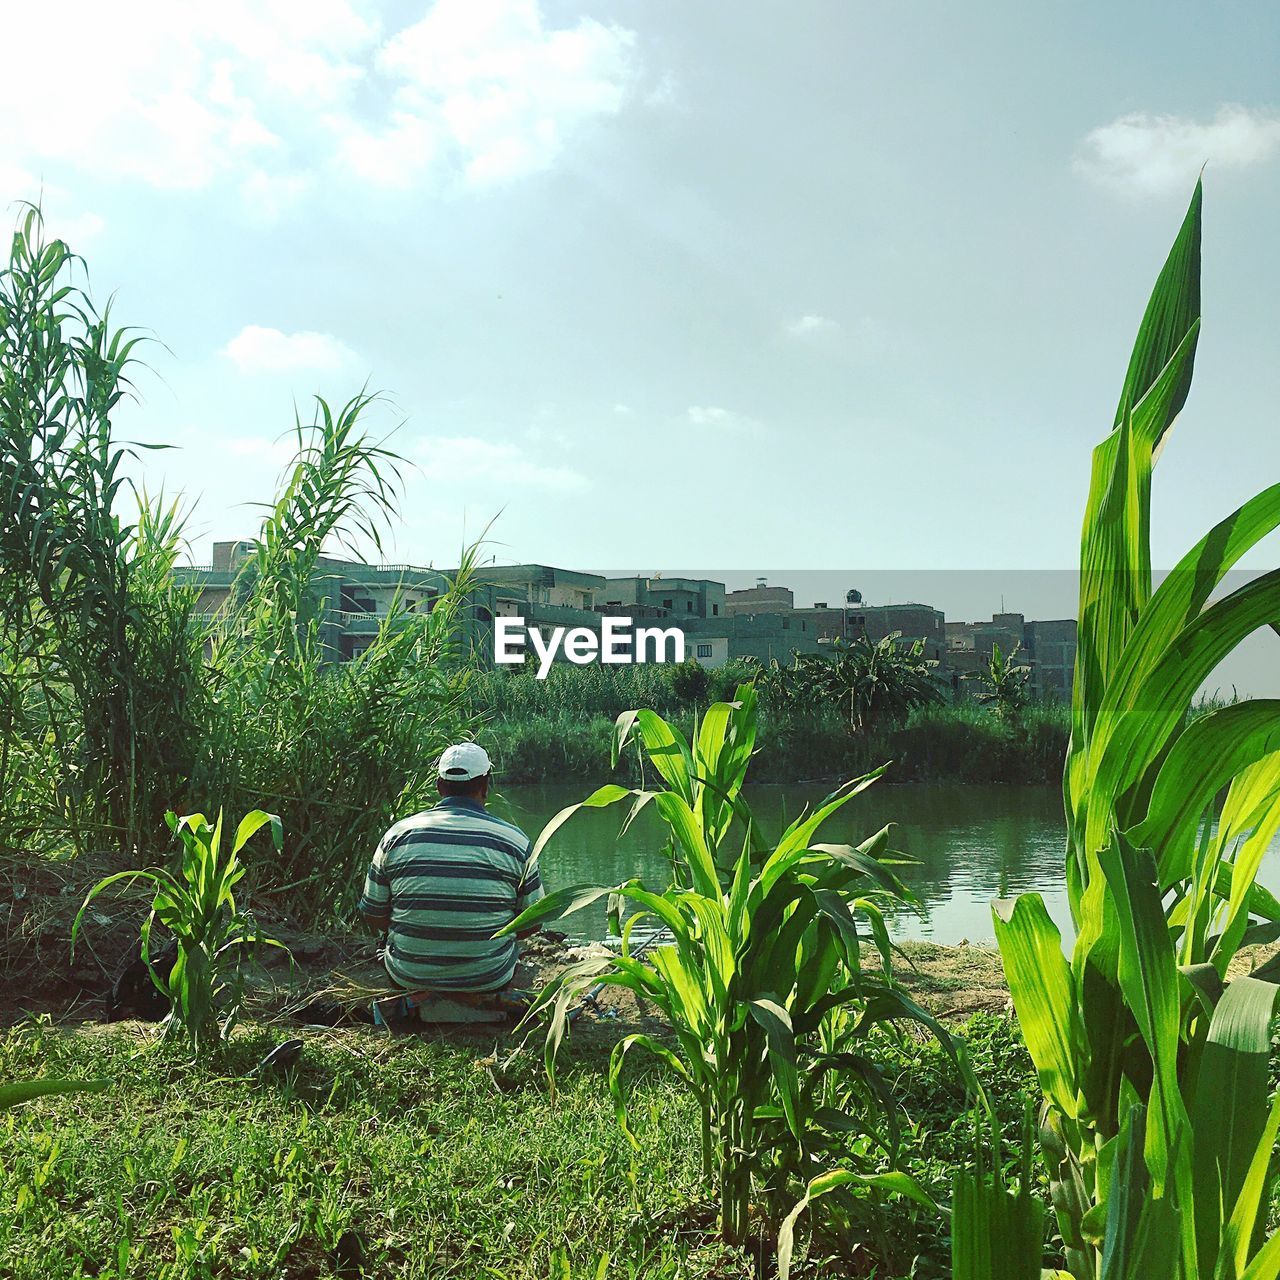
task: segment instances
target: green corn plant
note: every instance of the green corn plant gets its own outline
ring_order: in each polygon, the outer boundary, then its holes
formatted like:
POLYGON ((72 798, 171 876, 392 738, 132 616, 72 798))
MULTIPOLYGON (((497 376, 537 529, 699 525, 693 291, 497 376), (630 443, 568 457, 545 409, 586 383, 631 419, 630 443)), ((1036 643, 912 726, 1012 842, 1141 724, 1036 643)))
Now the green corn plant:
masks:
POLYGON ((1149 540, 1152 468, 1188 393, 1200 323, 1200 184, 1146 309, 1128 369, 1113 430, 1096 449, 1082 539, 1078 651, 1064 792, 1068 830, 1067 887, 1076 938, 1069 958, 1038 894, 995 904, 995 929, 1018 1018, 1045 1094, 1041 1144, 1069 1272, 1077 1280, 1135 1280, 1148 1276, 1253 1280, 1280 1275, 1280 1237, 1262 1241, 1273 1184, 1270 1160, 1280 1113, 1269 1101, 1267 1064, 1277 991, 1274 965, 1228 981, 1228 967, 1242 946, 1275 936, 1279 904, 1255 882, 1261 855, 1280 824, 1280 702, 1254 699, 1191 715, 1193 698, 1215 668, 1249 633, 1280 620, 1280 572, 1267 572, 1217 600, 1211 597, 1230 568, 1280 521, 1280 486, 1269 487, 1212 529, 1158 586, 1153 581, 1149 540))
POLYGON ((171 811, 166 816, 168 825, 183 847, 177 872, 162 868, 124 871, 103 878, 87 894, 71 929, 73 950, 87 908, 98 895, 112 885, 143 880, 154 886, 154 898, 140 931, 140 953, 155 985, 171 1002, 164 1033, 184 1039, 196 1054, 205 1052, 218 1038, 228 1035, 238 1016, 242 995, 242 963, 248 949, 261 945, 282 945, 264 935, 250 914, 238 908, 234 892, 246 869, 239 855, 246 844, 263 826, 269 826, 277 849, 283 844, 279 818, 256 809, 241 819, 227 850, 223 849, 223 820, 221 811, 212 827, 202 813, 180 817, 171 811), (176 942, 177 955, 167 975, 158 972, 152 959, 153 926, 158 922, 176 942))
POLYGON ((632 1144, 623 1064, 633 1049, 645 1050, 667 1065, 690 1090, 699 1106, 703 1174, 716 1193, 723 1239, 741 1246, 756 1232, 768 1241, 798 1192, 824 1170, 835 1146, 845 1160, 862 1155, 843 1185, 909 1190, 932 1203, 904 1174, 884 1170, 894 1159, 890 1100, 866 1046, 871 1029, 898 1018, 915 1018, 946 1039, 940 1027, 892 983, 885 907, 910 896, 887 865, 887 828, 857 847, 818 842, 822 824, 880 777, 879 770, 853 781, 795 820, 774 843, 763 843, 741 793, 756 734, 755 687, 743 685, 734 702, 711 705, 691 742, 651 710, 629 711, 618 718, 614 759, 633 737, 663 786, 653 790, 607 786, 553 818, 535 845, 534 857, 574 811, 631 801, 626 826, 650 804, 662 818, 672 870, 670 886, 655 892, 636 878, 612 887, 578 885, 552 892, 509 926, 507 932, 558 919, 608 894, 613 928, 621 938, 619 955, 578 962, 543 989, 525 1021, 546 1017, 546 1066, 554 1089, 555 1062, 573 1011, 586 989, 598 984, 628 989, 661 1011, 674 1032, 674 1046, 644 1033, 628 1034, 613 1049, 609 1080, 620 1125, 632 1144), (872 940, 881 965, 870 972, 862 962, 864 936, 872 940), (648 948, 635 943, 641 926, 666 931, 648 948), (832 1037, 831 1027, 844 1016, 841 1035, 832 1037))

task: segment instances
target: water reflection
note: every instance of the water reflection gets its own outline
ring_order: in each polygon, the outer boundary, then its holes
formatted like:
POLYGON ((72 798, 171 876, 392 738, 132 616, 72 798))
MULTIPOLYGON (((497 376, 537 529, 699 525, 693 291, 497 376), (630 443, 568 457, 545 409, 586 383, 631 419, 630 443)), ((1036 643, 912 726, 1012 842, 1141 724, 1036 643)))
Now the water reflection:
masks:
MULTIPOLYGON (((990 899, 1035 890, 1044 893, 1052 915, 1062 924, 1068 919, 1062 873, 1064 835, 1060 792, 1053 787, 912 786, 875 788, 851 801, 822 831, 830 842, 857 843, 890 821, 897 824, 894 845, 913 862, 899 872, 921 900, 919 911, 899 915, 892 926, 895 936, 949 943, 990 939, 990 899)), ((660 852, 661 822, 646 811, 621 842, 616 839, 625 806, 609 811, 582 811, 557 833, 542 856, 542 872, 549 888, 584 882, 615 883, 635 875, 656 887, 668 872, 660 852)), ((589 789, 575 783, 509 787, 494 807, 534 836, 558 810, 583 798, 589 789)), ((757 818, 775 835, 806 805, 822 800, 822 786, 760 786, 748 788, 748 799, 757 818)), ((564 926, 575 937, 598 937, 605 931, 604 903, 570 918, 564 926)))
MULTIPOLYGON (((895 937, 953 944, 965 939, 975 943, 992 940, 990 900, 1038 890, 1068 941, 1071 931, 1063 874, 1065 833, 1060 789, 1052 787, 905 785, 876 787, 851 801, 822 831, 828 842, 858 843, 887 823, 897 823, 895 846, 914 861, 899 872, 921 900, 919 911, 900 914, 892 924, 895 937)), ((667 868, 661 855, 661 822, 646 811, 621 843, 615 840, 626 806, 613 810, 580 812, 555 835, 542 856, 543 877, 550 888, 579 883, 616 883, 636 875, 655 888, 665 883, 667 868)), ((494 807, 535 836, 558 810, 580 800, 591 790, 580 783, 510 787, 494 807)), ((757 786, 747 788, 747 797, 757 817, 775 836, 804 806, 819 801, 826 792, 821 786, 757 786)), ((599 937, 606 931, 603 902, 568 919, 563 927, 576 938, 599 937)), ((1280 853, 1274 846, 1264 861, 1259 879, 1274 891, 1280 884, 1280 853)))

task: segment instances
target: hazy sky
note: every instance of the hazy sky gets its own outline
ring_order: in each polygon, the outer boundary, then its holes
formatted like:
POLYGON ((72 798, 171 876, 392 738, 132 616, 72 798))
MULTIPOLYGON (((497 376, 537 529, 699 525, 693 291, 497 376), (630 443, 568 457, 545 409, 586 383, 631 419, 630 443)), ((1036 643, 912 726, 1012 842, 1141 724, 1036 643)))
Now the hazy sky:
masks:
POLYGON ((1273 3, 763 3, 758 0, 623 0, 585 5, 522 0, 220 0, 215 4, 47 2, 0 18, 9 52, 0 82, 0 200, 43 195, 52 226, 87 257, 96 295, 116 294, 115 316, 156 334, 126 433, 179 448, 147 458, 146 481, 198 494, 196 550, 252 529, 282 462, 277 439, 315 391, 341 401, 368 380, 393 400, 370 420, 413 462, 394 558, 443 564, 498 511, 498 558, 651 572, 690 564, 731 570, 1068 569, 1074 562, 1090 449, 1109 428, 1136 323, 1202 163, 1206 161, 1205 325, 1194 391, 1156 474, 1155 562, 1167 564, 1213 520, 1280 473, 1280 88, 1280 12, 1273 3))

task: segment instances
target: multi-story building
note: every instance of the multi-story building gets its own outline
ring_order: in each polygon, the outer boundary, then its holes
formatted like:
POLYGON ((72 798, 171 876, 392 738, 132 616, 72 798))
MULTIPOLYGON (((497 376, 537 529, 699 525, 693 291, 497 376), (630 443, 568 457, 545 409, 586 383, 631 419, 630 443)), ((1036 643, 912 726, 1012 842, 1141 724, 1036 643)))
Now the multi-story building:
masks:
MULTIPOLYGON (((322 555, 312 585, 320 640, 332 661, 348 661, 367 649, 395 602, 406 612, 429 612, 449 585, 449 575, 434 569, 404 564, 378 566, 322 555)), ((211 617, 225 605, 253 548, 251 542, 215 542, 210 565, 175 567, 175 580, 199 587, 197 611, 211 617)), ((462 616, 464 631, 473 646, 478 646, 489 633, 499 600, 495 586, 479 584, 468 593, 462 616)))
POLYGON ((725 660, 753 658, 761 662, 789 663, 797 654, 820 652, 819 640, 807 619, 785 613, 735 613, 723 618, 682 622, 678 617, 672 620, 685 628, 687 652, 697 660, 702 661, 697 648, 715 638, 723 638, 725 660))
POLYGON ((873 605, 865 603, 859 598, 834 609, 824 602, 817 603, 810 609, 795 611, 811 620, 820 640, 848 640, 860 635, 873 642, 879 642, 891 636, 898 637, 903 644, 922 643, 924 655, 929 661, 942 661, 946 650, 944 614, 930 605, 915 603, 873 605))
POLYGON ((1078 625, 1076 619, 1057 619, 1026 622, 1024 629, 1024 647, 1032 669, 1030 681, 1032 696, 1041 699, 1051 698, 1064 702, 1071 701, 1076 656, 1078 625))
POLYGON ((726 613, 731 614, 788 613, 794 609, 794 593, 790 588, 783 586, 769 586, 766 578, 758 577, 755 587, 736 590, 727 593, 725 599, 726 613))
POLYGON ((1071 697, 1077 642, 1077 622, 1073 619, 1027 621, 1022 613, 995 613, 990 622, 946 622, 947 662, 955 691, 962 697, 974 688, 970 677, 987 669, 997 644, 1005 657, 1014 656, 1017 663, 1030 669, 1028 685, 1032 698, 1068 701, 1071 697))
POLYGON ((542 565, 533 564, 508 566, 487 565, 475 570, 478 581, 498 588, 503 599, 540 608, 563 608, 585 613, 595 612, 605 588, 606 579, 599 575, 542 565))
MULTIPOLYGON (((797 609, 791 589, 758 579, 755 587, 731 592, 715 580, 660 576, 609 577, 544 565, 481 566, 461 610, 464 630, 473 652, 484 663, 492 662, 494 617, 523 617, 527 626, 599 629, 604 614, 667 622, 684 630, 688 658, 714 668, 741 657, 787 664, 798 654, 821 653, 830 642, 862 635, 875 642, 894 635, 904 643, 923 642, 925 655, 960 698, 975 687, 967 677, 986 668, 996 644, 1031 668, 1030 691, 1034 697, 1069 699, 1075 659, 1075 620, 1027 621, 1021 613, 998 613, 989 622, 949 623, 940 610, 921 603, 870 605, 854 590, 836 607, 823 602, 797 609)), ((405 611, 430 611, 455 576, 454 572, 404 564, 378 566, 327 556, 321 558, 313 587, 321 640, 333 661, 351 660, 369 645, 396 599, 405 611)), ((211 616, 226 602, 253 547, 250 542, 218 542, 209 565, 176 569, 175 577, 200 587, 198 610, 211 616)))
POLYGON ((634 609, 653 611, 642 616, 668 616, 675 622, 698 618, 719 618, 726 614, 726 597, 725 584, 711 580, 655 576, 611 577, 606 579, 601 603, 605 612, 616 611, 621 614, 634 609))

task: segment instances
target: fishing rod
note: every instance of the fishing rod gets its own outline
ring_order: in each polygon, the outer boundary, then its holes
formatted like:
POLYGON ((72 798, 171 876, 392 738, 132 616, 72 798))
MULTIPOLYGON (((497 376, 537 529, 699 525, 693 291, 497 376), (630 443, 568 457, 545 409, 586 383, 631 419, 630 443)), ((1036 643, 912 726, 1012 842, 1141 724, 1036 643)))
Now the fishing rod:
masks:
MULTIPOLYGON (((637 959, 660 940, 670 940, 674 937, 669 928, 664 927, 652 930, 629 954, 630 958, 637 959)), ((589 1006, 596 1008, 598 996, 608 984, 604 981, 600 981, 590 988, 581 998, 578 1005, 569 1015, 571 1022, 589 1006)))

